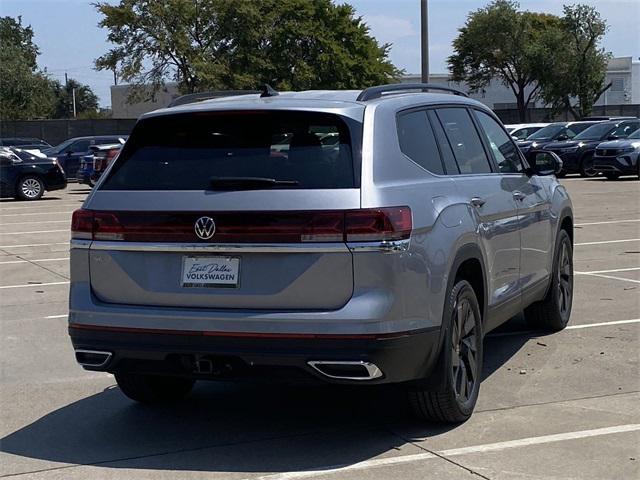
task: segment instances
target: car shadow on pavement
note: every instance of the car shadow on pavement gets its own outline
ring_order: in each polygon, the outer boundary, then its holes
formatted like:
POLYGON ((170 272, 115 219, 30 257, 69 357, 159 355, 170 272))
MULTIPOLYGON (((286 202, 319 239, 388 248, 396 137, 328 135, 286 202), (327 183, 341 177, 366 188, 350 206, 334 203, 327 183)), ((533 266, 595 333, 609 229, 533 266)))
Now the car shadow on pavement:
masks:
MULTIPOLYGON (((410 442, 444 434, 457 426, 418 422, 409 416, 404 391, 394 387, 299 387, 257 383, 235 384, 216 382, 199 382, 190 396, 178 405, 149 407, 129 401, 115 386, 57 409, 0 440, 0 450, 18 456, 65 464, 94 465, 117 468, 220 472, 283 472, 316 469, 329 466, 351 465, 406 446, 410 442)), ((529 338, 527 334, 486 338, 485 378, 511 358, 529 338)), ((47 468, 46 464, 37 463, 36 468, 47 468)), ((19 473, 4 470, 3 474, 19 473)))

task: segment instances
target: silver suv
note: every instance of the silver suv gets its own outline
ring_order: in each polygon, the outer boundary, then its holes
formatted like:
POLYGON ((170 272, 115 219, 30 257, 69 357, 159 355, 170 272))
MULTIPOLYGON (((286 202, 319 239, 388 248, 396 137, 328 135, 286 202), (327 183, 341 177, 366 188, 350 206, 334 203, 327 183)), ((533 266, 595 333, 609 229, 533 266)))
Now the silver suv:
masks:
POLYGON ((143 115, 117 158, 72 220, 69 330, 77 360, 85 369, 112 372, 123 393, 135 400, 148 403, 178 399, 190 392, 195 380, 261 378, 363 385, 393 383, 407 390, 416 415, 455 423, 470 417, 479 393, 485 334, 521 311, 536 325, 557 331, 567 326, 572 303, 572 206, 566 191, 553 175, 562 165, 553 153, 532 150, 526 159, 490 109, 454 90, 426 84, 376 86, 360 91, 277 92, 266 86, 263 93, 196 102, 143 115))

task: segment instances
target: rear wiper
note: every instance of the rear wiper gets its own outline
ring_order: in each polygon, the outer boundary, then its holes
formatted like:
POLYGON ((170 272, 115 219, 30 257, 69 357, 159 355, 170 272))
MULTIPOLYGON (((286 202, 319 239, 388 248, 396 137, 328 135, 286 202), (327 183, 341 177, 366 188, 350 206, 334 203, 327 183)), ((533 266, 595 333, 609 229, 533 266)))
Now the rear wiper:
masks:
POLYGON ((295 180, 278 180, 273 178, 259 177, 212 177, 210 180, 210 185, 216 190, 246 190, 270 188, 281 186, 294 186, 299 184, 299 182, 295 180))

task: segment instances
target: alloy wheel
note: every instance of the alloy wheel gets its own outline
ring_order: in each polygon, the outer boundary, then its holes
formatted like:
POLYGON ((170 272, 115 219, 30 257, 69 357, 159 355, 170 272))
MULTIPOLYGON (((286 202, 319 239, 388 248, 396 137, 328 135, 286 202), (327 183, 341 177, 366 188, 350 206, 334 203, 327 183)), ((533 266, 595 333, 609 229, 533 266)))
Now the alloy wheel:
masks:
POLYGON ((469 300, 465 298, 461 298, 458 302, 454 316, 452 328, 452 372, 453 386, 456 396, 461 403, 466 403, 470 398, 479 379, 478 366, 477 335, 476 321, 475 314, 469 300))
POLYGON ((21 184, 21 191, 26 198, 33 199, 38 197, 41 193, 42 189, 42 185, 37 179, 33 178, 26 178, 21 184))
POLYGON ((571 307, 573 284, 573 275, 570 257, 566 242, 562 243, 557 272, 558 296, 558 303, 562 317, 565 318, 571 307))

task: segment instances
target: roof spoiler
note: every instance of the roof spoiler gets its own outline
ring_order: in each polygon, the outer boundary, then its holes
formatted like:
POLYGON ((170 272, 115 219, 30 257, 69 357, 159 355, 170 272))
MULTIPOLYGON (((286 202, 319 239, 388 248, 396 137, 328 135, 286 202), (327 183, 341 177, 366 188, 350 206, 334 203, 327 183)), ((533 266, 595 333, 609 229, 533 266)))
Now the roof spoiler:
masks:
POLYGON ((225 90, 223 91, 215 91, 194 93, 180 96, 172 100, 168 106, 170 108, 182 105, 193 103, 210 99, 232 96, 235 96, 261 93, 261 91, 253 90, 225 90))

